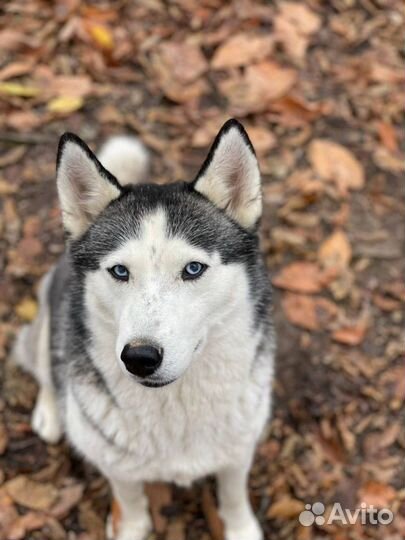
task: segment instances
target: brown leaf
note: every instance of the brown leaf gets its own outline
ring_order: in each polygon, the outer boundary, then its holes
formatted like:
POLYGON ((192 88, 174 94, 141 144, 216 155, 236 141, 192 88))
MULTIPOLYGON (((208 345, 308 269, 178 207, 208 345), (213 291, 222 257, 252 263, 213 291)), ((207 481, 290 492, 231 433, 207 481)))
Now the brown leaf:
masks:
POLYGON ((0 456, 3 455, 8 445, 8 435, 5 423, 0 419, 0 456))
POLYGON ((19 110, 11 112, 7 115, 6 122, 7 126, 16 130, 24 132, 30 131, 42 124, 44 118, 37 114, 32 110, 27 110, 25 111, 19 110))
POLYGON ((348 345, 355 346, 360 344, 364 339, 367 332, 368 326, 368 322, 366 319, 362 319, 351 325, 347 325, 340 328, 336 330, 332 333, 332 337, 334 341, 348 345))
POLYGON ((81 500, 83 493, 85 487, 81 484, 75 484, 61 489, 59 493, 58 499, 54 505, 50 508, 49 513, 53 516, 58 519, 62 519, 67 516, 70 511, 81 500))
POLYGON ((247 65, 254 61, 262 60, 272 51, 274 39, 269 35, 258 35, 247 33, 240 33, 230 37, 216 49, 210 65, 215 69, 222 69, 247 65))
POLYGON ((293 324, 299 327, 310 330, 319 330, 328 327, 338 314, 338 309, 336 305, 325 298, 307 296, 302 294, 298 294, 288 292, 283 297, 281 302, 283 310, 288 320, 293 324))
POLYGON ((276 144, 276 139, 270 130, 260 126, 247 126, 246 129, 254 147, 257 154, 264 154, 274 147, 276 144))
POLYGON ((21 61, 19 62, 13 62, 8 64, 0 70, 0 79, 1 81, 20 76, 26 74, 30 72, 33 66, 33 61, 21 61))
POLYGON ((271 519, 277 518, 280 519, 290 519, 294 518, 299 515, 304 508, 304 504, 303 502, 285 495, 284 497, 277 501, 272 504, 267 512, 267 517, 271 519))
POLYGON ((358 190, 363 189, 365 182, 364 170, 362 165, 350 150, 332 141, 321 139, 315 139, 310 144, 308 150, 308 158, 318 175, 325 180, 334 182, 342 196, 347 195, 348 189, 358 190))
POLYGON ((313 263, 305 261, 296 261, 286 266, 274 277, 272 281, 275 286, 284 289, 296 292, 309 293, 314 293, 319 292, 322 288, 322 273, 319 267, 313 263))
POLYGON ((290 68, 283 67, 275 62, 265 61, 258 64, 248 66, 244 75, 232 77, 218 83, 221 91, 229 100, 234 110, 241 114, 246 114, 254 112, 260 112, 267 109, 269 102, 279 98, 288 93, 295 83, 297 78, 296 71, 290 68))
POLYGON ((182 521, 177 520, 175 521, 170 523, 167 530, 166 540, 186 540, 186 526, 184 522, 182 521))
POLYGON ((389 508, 390 505, 396 497, 396 493, 395 489, 388 485, 384 484, 374 481, 369 481, 361 487, 358 494, 360 502, 365 503, 369 506, 373 506, 377 508, 389 508))
POLYGON ((0 168, 5 167, 18 162, 25 154, 27 150, 26 146, 16 146, 0 156, 0 168))
POLYGON ((213 540, 224 540, 224 529, 222 521, 219 515, 218 510, 216 506, 214 498, 209 487, 206 483, 203 488, 202 499, 202 506, 203 512, 205 516, 209 530, 213 540))
POLYGON ((28 508, 35 510, 48 510, 56 500, 58 496, 58 491, 51 483, 42 483, 36 482, 23 475, 20 475, 9 481, 5 485, 5 489, 10 496, 16 503, 28 508))
POLYGON ((298 62, 302 62, 305 56, 311 35, 319 29, 321 22, 320 17, 307 6, 298 2, 282 2, 279 7, 279 11, 274 18, 275 40, 282 44, 288 55, 298 62))
POLYGON ((346 234, 342 230, 337 230, 329 236, 321 245, 318 251, 318 260, 324 268, 331 268, 336 269, 336 272, 341 273, 347 268, 350 262, 352 254, 351 246, 346 234))
POLYGON ((208 69, 208 63, 200 48, 196 45, 185 42, 181 43, 177 42, 164 42, 159 47, 159 52, 162 62, 170 73, 171 77, 180 83, 185 84, 192 83, 208 69))
POLYGON ((31 511, 24 515, 19 517, 8 527, 7 532, 7 540, 23 540, 27 537, 27 533, 40 529, 44 526, 47 520, 47 516, 44 514, 31 511))
POLYGON ((396 131, 393 125, 387 122, 381 121, 377 125, 377 131, 383 145, 391 152, 397 152, 398 148, 398 144, 397 135, 396 131))
POLYGON ((302 34, 309 35, 315 33, 320 28, 321 22, 320 16, 313 11, 306 5, 300 2, 293 2, 287 1, 280 4, 279 10, 282 16, 293 24, 302 34))
POLYGON ((146 493, 149 499, 149 505, 155 531, 158 533, 162 533, 166 532, 168 523, 167 517, 161 512, 164 507, 170 505, 172 501, 172 489, 168 484, 160 483, 155 483, 153 484, 147 484, 145 488, 146 493))

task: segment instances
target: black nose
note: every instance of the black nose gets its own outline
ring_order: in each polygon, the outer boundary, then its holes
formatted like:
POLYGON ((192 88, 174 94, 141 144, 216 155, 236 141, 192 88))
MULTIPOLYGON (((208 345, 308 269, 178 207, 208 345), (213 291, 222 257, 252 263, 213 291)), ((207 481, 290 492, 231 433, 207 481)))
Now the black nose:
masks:
POLYGON ((126 344, 121 354, 121 359, 125 365, 126 369, 132 374, 143 378, 152 375, 158 368, 162 362, 163 354, 163 350, 149 345, 130 346, 132 345, 126 344))

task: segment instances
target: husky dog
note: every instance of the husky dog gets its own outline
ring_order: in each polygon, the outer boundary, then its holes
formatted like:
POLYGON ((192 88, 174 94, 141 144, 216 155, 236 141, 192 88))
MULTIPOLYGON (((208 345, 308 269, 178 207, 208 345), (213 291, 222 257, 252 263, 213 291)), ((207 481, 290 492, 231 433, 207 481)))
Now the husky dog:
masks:
POLYGON ((142 483, 160 480, 187 486, 196 479, 215 473, 217 479, 220 514, 224 523, 226 540, 260 540, 263 536, 248 499, 247 478, 257 442, 269 417, 273 368, 274 338, 269 314, 271 295, 265 267, 259 250, 258 225, 262 211, 261 180, 255 152, 243 127, 234 119, 223 125, 195 181, 158 185, 143 183, 148 173, 148 154, 138 140, 119 136, 108 141, 97 158, 78 136, 66 133, 60 140, 57 161, 57 185, 65 229, 69 238, 66 253, 42 281, 39 292, 39 315, 31 326, 23 328, 13 352, 17 362, 36 376, 40 389, 32 420, 33 429, 49 444, 58 441, 64 431, 72 445, 107 477, 122 514, 116 540, 145 540, 152 527, 142 483))

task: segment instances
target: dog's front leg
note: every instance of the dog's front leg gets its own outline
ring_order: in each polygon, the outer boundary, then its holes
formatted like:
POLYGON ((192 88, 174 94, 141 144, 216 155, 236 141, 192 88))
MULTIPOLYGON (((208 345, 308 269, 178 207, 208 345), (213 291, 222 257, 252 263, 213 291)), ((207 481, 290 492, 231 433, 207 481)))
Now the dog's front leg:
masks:
POLYGON ((220 514, 223 520, 225 528, 225 536, 226 540, 263 540, 263 535, 261 529, 250 504, 247 484, 250 466, 243 465, 239 467, 229 467, 221 471, 217 475, 218 489, 218 494, 220 509, 220 514))
POLYGON ((107 529, 107 538, 115 540, 145 540, 152 528, 152 522, 149 514, 147 497, 144 492, 144 488, 143 483, 139 482, 135 483, 128 483, 110 479, 113 495, 119 506, 120 514, 119 523, 116 524, 117 531, 112 531, 111 522, 107 529))

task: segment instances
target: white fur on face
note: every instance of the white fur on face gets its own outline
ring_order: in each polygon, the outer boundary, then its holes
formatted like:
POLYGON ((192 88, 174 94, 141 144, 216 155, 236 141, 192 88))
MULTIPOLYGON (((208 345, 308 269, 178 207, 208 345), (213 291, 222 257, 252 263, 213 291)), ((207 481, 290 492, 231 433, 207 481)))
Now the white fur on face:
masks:
POLYGON ((178 237, 170 238, 167 234, 165 211, 159 209, 145 218, 139 238, 130 240, 102 260, 100 269, 88 275, 86 285, 86 303, 94 328, 102 328, 104 344, 108 338, 109 349, 113 351, 123 370, 120 355, 125 345, 136 340, 150 341, 164 349, 163 362, 156 375, 161 381, 171 381, 181 376, 187 368, 196 352, 201 350, 209 329, 218 324, 240 302, 246 305, 248 291, 247 276, 239 264, 222 264, 218 253, 209 253, 202 249, 192 246, 184 239, 178 237), (181 276, 183 268, 191 261, 197 261, 209 266, 200 279, 184 281, 181 276), (125 265, 130 271, 129 282, 118 282, 109 274, 108 269, 117 264, 125 265))
POLYGON ((260 173, 256 157, 240 132, 236 127, 231 127, 221 138, 209 165, 197 181, 195 189, 208 198, 211 202, 225 211, 244 227, 251 228, 257 223, 262 211, 262 201, 260 173))
POLYGON ((120 195, 120 190, 106 178, 101 175, 94 162, 78 144, 72 141, 67 141, 64 146, 57 173, 57 186, 62 212, 62 216, 65 228, 72 236, 76 237, 83 233, 98 214, 114 199, 120 195))

